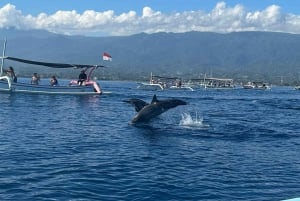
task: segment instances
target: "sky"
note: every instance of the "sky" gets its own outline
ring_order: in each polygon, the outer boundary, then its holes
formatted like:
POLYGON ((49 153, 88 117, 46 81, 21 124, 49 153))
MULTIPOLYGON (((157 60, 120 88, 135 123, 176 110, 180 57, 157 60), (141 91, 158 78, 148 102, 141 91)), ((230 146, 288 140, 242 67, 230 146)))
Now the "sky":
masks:
POLYGON ((282 32, 300 34, 300 0, 226 0, 222 1, 214 0, 104 0, 0 0, 0 28, 14 28, 22 30, 39 29, 61 34, 72 35, 101 36, 123 36, 135 34, 143 32, 147 33, 168 32, 180 33, 192 31, 204 31, 222 33, 227 33, 241 31, 265 31, 282 32))

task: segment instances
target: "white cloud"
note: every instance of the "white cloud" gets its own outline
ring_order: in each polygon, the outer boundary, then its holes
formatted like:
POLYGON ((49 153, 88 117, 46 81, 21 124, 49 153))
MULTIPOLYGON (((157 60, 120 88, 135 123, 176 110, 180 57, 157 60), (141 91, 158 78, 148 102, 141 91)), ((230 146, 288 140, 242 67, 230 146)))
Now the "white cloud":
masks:
POLYGON ((144 7, 143 9, 143 13, 142 17, 145 18, 149 17, 147 18, 149 18, 161 15, 161 13, 159 12, 155 12, 149 7, 144 7))
POLYGON ((238 31, 270 31, 296 33, 300 34, 300 16, 293 14, 286 14, 282 13, 280 7, 276 5, 271 5, 262 10, 249 11, 243 6, 238 4, 233 7, 228 7, 225 2, 220 2, 209 12, 205 12, 200 10, 196 11, 189 11, 173 13, 164 13, 156 11, 149 7, 144 7, 141 16, 137 15, 136 11, 131 11, 117 15, 111 10, 100 12, 92 10, 87 10, 82 13, 78 13, 74 10, 70 11, 57 11, 56 13, 49 15, 45 13, 41 13, 36 16, 28 15, 23 15, 21 10, 18 10, 13 4, 8 4, 0 8, 0 28, 13 27, 20 29, 44 29, 52 32, 64 34, 99 35, 129 35, 142 32, 150 33, 161 32, 177 32, 200 31, 207 31, 223 33, 238 31))
POLYGON ((24 27, 24 25, 26 22, 26 18, 23 16, 22 15, 21 11, 16 10, 15 6, 10 4, 8 4, 1 8, 0 9, 0 27, 3 28, 8 27, 12 27, 12 26, 20 29, 24 27))

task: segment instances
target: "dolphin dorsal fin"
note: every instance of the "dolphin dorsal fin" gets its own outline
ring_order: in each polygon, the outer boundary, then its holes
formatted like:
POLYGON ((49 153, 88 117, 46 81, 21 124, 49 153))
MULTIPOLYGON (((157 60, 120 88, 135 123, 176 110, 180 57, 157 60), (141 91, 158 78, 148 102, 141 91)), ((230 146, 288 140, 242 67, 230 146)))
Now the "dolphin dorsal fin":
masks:
POLYGON ((152 99, 151 104, 158 102, 156 95, 157 94, 155 94, 152 99))

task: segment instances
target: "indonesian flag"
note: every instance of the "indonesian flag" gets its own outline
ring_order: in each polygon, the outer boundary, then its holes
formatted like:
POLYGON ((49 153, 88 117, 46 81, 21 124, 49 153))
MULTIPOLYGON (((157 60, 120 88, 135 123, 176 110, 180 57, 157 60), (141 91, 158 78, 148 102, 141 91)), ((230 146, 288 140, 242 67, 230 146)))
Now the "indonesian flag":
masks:
POLYGON ((112 59, 111 55, 107 54, 109 53, 104 52, 103 55, 103 60, 110 61, 112 61, 112 59))

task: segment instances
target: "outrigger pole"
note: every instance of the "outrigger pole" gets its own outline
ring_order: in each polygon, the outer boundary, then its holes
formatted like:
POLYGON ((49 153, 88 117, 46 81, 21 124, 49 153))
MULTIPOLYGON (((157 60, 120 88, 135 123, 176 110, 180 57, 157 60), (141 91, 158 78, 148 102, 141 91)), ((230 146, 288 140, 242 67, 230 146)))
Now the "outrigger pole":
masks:
POLYGON ((4 59, 5 55, 6 45, 7 39, 5 38, 4 44, 2 57, 1 60, 1 65, 0 76, 4 75, 3 74, 4 59))

